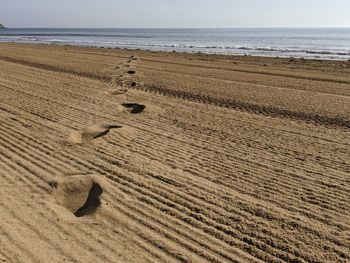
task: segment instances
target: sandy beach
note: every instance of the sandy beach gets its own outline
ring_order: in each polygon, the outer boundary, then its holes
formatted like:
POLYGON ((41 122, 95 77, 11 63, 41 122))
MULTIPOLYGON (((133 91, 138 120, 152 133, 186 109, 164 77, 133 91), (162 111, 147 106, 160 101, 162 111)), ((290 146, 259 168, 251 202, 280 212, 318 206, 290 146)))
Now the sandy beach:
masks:
POLYGON ((45 45, 0 44, 0 262, 279 262, 350 262, 350 61, 331 61, 296 59, 155 52, 150 51, 45 45))

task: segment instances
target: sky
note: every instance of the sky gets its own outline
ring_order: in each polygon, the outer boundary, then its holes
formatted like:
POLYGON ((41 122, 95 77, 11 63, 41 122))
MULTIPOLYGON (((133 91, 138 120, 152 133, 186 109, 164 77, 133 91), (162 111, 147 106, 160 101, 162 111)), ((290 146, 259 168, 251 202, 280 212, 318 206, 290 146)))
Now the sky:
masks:
POLYGON ((85 27, 99 27, 116 28, 127 27, 150 28, 186 28, 209 27, 213 28, 224 27, 350 27, 350 0, 123 0, 58 0, 54 1, 44 0, 0 0, 0 22, 8 27, 56 27, 60 28, 85 27))

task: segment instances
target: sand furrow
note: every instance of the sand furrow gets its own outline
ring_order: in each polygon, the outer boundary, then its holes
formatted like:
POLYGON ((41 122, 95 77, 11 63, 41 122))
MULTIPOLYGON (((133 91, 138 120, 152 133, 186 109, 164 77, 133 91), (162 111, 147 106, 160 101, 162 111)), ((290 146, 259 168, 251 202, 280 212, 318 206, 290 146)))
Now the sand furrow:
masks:
MULTIPOLYGON (((118 173, 115 177, 109 178, 120 183, 126 187, 125 190, 127 194, 132 188, 136 190, 142 194, 154 199, 159 202, 164 204, 166 208, 165 211, 172 210, 168 207, 174 207, 173 201, 164 200, 164 197, 169 198, 169 195, 164 193, 159 195, 156 191, 154 194, 144 190, 151 187, 149 186, 133 180, 131 181, 134 185, 127 182, 123 182, 119 179, 121 179, 122 175, 118 173)), ((228 243, 232 245, 233 240, 227 237, 221 237, 228 235, 224 232, 223 228, 219 228, 219 230, 215 230, 215 228, 211 227, 205 227, 200 229, 208 232, 212 234, 216 232, 215 237, 228 243)), ((186 223, 190 222, 193 223, 201 218, 196 216, 189 210, 180 209, 181 213, 185 213, 185 216, 180 216, 181 220, 186 223)), ((251 251, 252 250, 251 246, 248 250, 249 244, 248 242, 246 245, 247 251, 251 251)), ((199 220, 200 223, 195 226, 198 227, 202 224, 199 220)), ((238 245, 240 243, 235 244, 242 248, 242 244, 238 245)), ((124 178, 128 181, 131 180, 128 178, 124 178)), ((248 241, 242 238, 243 241, 250 242, 248 241)), ((181 207, 176 206, 177 210, 181 207)), ((112 170, 108 173, 114 173, 112 170)), ((176 203, 180 200, 175 200, 176 203)), ((169 214, 173 216, 175 214, 169 214)), ((106 168, 103 169, 106 170, 106 168)))
MULTIPOLYGON (((187 171, 192 172, 192 174, 201 174, 202 177, 205 173, 205 172, 198 170, 200 171, 196 171, 191 169, 187 169, 187 171)), ((140 150, 140 154, 141 152, 144 156, 146 154, 148 147, 144 147, 146 148, 140 150)), ((150 152, 148 156, 154 156, 153 152, 150 152)), ((295 190, 295 188, 291 188, 291 195, 293 195, 293 190, 295 190)), ((222 182, 228 186, 232 187, 236 187, 234 186, 228 185, 226 182, 222 182)), ((231 174, 232 172, 232 167, 230 167, 228 171, 230 171, 231 174)), ((212 174, 214 171, 215 170, 210 170, 208 171, 212 174)), ((167 151, 165 151, 164 154, 167 153, 165 154, 169 155, 169 152, 167 151)), ((266 181, 266 170, 265 173, 264 181, 266 181)), ((174 155, 174 159, 175 158, 179 155, 174 155)), ((138 149, 133 149, 134 151, 138 151, 138 149)), ((179 161, 182 163, 185 161, 183 160, 179 161)), ((271 171, 272 170, 267 170, 267 172, 271 171)), ((158 149, 157 147, 158 151, 159 151, 159 146, 158 149)), ((151 145, 155 145, 154 143, 151 145)), ((292 176, 290 177, 293 177, 293 173, 292 176)), ((119 147, 121 146, 119 145, 118 145, 119 147)), ((294 185, 297 186, 297 184, 294 185)), ((161 155, 164 156, 166 155, 161 155)), ((210 165, 209 163, 208 166, 210 165)), ((245 181, 247 180, 246 178, 245 181)), ((246 173, 245 175, 247 175, 246 173)), ((210 178, 209 176, 208 178, 210 178)), ((274 183, 276 183, 275 181, 274 183)))
POLYGON ((155 262, 346 262, 350 260, 349 247, 349 147, 348 71, 344 63, 260 58, 213 56, 106 49, 41 46, 0 44, 0 119, 2 124, 0 130, 0 259, 9 262, 155 262), (71 210, 71 200, 79 200, 80 188, 72 183, 79 178, 94 181, 102 189, 96 198, 94 187, 86 188, 86 200, 71 210), (90 198, 98 200, 95 209, 79 218, 77 212, 92 204, 90 198), (121 105, 140 105, 144 108, 137 114, 131 114, 121 105), (61 193, 64 183, 75 190, 61 193))
MULTIPOLYGON (((100 246, 98 244, 101 242, 98 240, 96 241, 94 246, 94 239, 91 239, 91 234, 90 234, 88 229, 84 229, 76 225, 76 229, 77 235, 72 232, 68 232, 68 230, 64 225, 60 225, 56 231, 55 230, 51 231, 54 233, 58 233, 62 232, 65 236, 69 235, 71 238, 75 238, 75 242, 79 242, 81 243, 81 247, 90 247, 90 249, 94 250, 100 246), (83 243, 77 240, 81 240, 80 235, 83 234, 90 237, 87 244, 84 240, 83 243)), ((35 178, 29 177, 30 181, 28 185, 28 182, 26 185, 32 187, 34 190, 38 183, 42 183, 46 184, 48 180, 44 180, 44 181, 40 178, 35 178)), ((100 259, 104 262, 114 262, 113 259, 107 257, 103 254, 96 253, 102 258, 100 259)), ((115 250, 112 249, 114 248, 109 247, 108 244, 104 244, 104 249, 109 248, 111 252, 110 254, 115 254, 115 250)), ((45 213, 41 211, 37 211, 37 214, 43 218, 48 217, 45 213)), ((31 210, 34 210, 38 208, 32 204, 28 204, 31 208, 31 210)), ((57 220, 56 219, 52 214, 49 220, 54 220, 54 222, 57 220)), ((23 176, 22 175, 15 178, 13 179, 19 179, 23 176)), ((17 170, 18 168, 19 167, 13 167, 13 170, 17 170)), ((46 240, 48 244, 53 243, 48 240, 46 240)), ((21 171, 19 168, 18 174, 20 175, 21 171)), ((45 240, 45 237, 40 238, 45 240)), ((56 224, 52 225, 56 227, 56 224)), ((48 209, 50 208, 45 208, 48 209)))

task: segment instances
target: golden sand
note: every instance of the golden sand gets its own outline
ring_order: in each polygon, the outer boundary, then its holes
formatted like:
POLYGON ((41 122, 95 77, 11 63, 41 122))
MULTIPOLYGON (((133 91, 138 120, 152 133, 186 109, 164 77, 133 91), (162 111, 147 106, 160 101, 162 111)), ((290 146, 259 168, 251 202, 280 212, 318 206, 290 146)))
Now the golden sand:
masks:
POLYGON ((0 44, 0 261, 5 262, 270 262, 350 262, 350 62, 345 62, 171 53, 38 45, 0 44))

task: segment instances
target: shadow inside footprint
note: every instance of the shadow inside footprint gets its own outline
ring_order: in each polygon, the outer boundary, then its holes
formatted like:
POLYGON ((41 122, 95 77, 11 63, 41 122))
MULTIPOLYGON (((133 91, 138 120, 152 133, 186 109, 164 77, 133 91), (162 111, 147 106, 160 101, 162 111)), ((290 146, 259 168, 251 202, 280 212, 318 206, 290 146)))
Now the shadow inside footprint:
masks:
POLYGON ((107 125, 103 126, 94 126, 98 128, 93 128, 92 130, 93 132, 93 129, 97 129, 95 131, 95 133, 90 133, 93 135, 93 139, 95 139, 103 136, 109 133, 111 129, 123 128, 121 127, 123 126, 115 125, 107 125), (98 130, 99 128, 100 130, 100 131, 98 130))
POLYGON ((81 144, 85 143, 90 142, 95 139, 99 138, 106 135, 110 132, 111 129, 121 128, 123 126, 115 125, 94 125, 96 126, 91 126, 84 129, 80 131, 73 131, 70 135, 68 139, 69 142, 76 144, 81 144))
POLYGON ((138 114, 142 112, 143 112, 146 107, 147 106, 135 103, 124 103, 121 105, 128 109, 130 109, 130 113, 134 114, 138 114))
POLYGON ((133 75, 131 74, 136 74, 136 71, 132 70, 128 70, 130 71, 127 71, 127 73, 133 75))
POLYGON ((77 217, 80 217, 88 215, 93 214, 101 204, 101 202, 100 197, 103 191, 102 187, 98 184, 94 182, 90 191, 87 199, 84 205, 73 214, 77 217))

